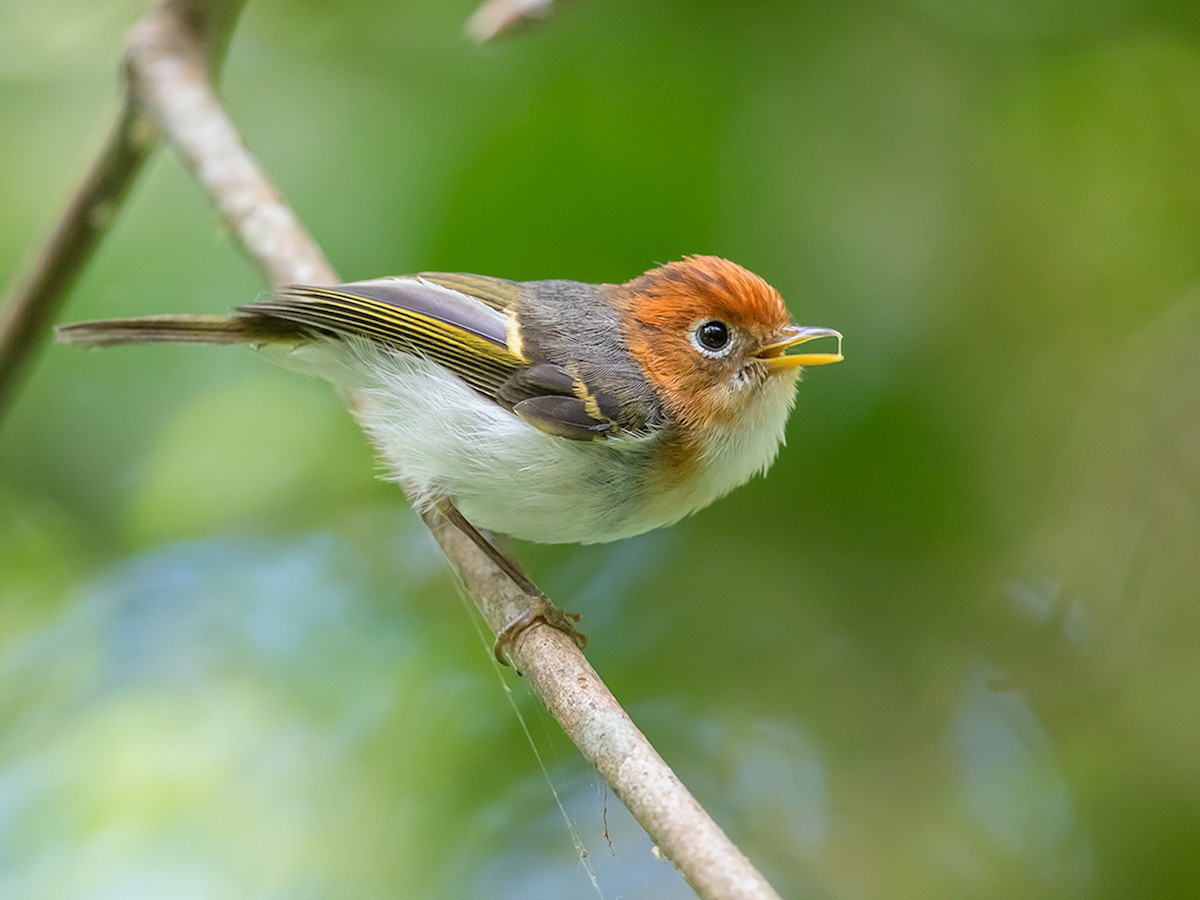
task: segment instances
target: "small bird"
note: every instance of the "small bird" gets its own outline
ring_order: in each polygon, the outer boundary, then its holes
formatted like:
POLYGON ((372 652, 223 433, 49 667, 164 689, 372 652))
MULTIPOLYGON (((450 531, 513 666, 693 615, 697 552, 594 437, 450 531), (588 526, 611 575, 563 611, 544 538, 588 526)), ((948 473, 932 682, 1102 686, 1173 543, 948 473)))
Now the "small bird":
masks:
MULTIPOLYGON (((671 524, 715 501, 770 465, 781 447, 800 369, 841 361, 841 334, 831 329, 793 325, 780 294, 760 277, 725 259, 690 255, 622 284, 591 284, 562 280, 522 282, 471 274, 425 273, 335 285, 285 287, 225 316, 168 315, 71 324, 56 329, 60 342, 97 346, 166 342, 248 344, 269 350, 285 365, 324 376, 338 388, 377 449, 389 473, 423 509, 443 503, 460 513, 455 522, 536 542, 604 543, 671 524), (800 344, 821 337, 837 338, 837 353, 791 353, 800 344)), ((532 588, 510 561, 506 571, 532 588)))

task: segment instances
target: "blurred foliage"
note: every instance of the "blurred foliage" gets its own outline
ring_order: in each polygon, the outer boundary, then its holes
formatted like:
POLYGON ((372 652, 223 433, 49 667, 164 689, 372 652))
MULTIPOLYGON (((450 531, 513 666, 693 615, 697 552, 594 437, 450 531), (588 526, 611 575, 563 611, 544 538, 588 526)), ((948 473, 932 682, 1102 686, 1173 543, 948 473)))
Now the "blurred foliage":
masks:
MULTIPOLYGON (((686 252, 718 252, 757 270, 783 291, 799 321, 842 329, 849 361, 806 379, 785 451, 771 473, 677 528, 611 546, 519 548, 548 592, 585 616, 593 660, 666 757, 787 897, 1191 897, 1200 895, 1200 596, 1200 105, 1200 6, 1127 0, 887 0, 834 3, 597 0, 569 5, 533 35, 478 49, 459 36, 472 3, 254 0, 231 46, 224 93, 246 137, 347 279, 427 269, 618 281, 686 252)), ((393 487, 377 482, 370 454, 330 391, 237 350, 163 346, 92 354, 48 347, 3 426, 0 453, 0 888, 2 896, 593 897, 547 783, 435 549, 393 487)), ((0 272, 10 278, 36 250, 115 110, 122 35, 143 2, 0 4, 0 272)), ((174 158, 160 153, 72 298, 66 318, 227 309, 262 289, 174 158)), ((505 673, 606 897, 690 896, 509 671, 505 673)))

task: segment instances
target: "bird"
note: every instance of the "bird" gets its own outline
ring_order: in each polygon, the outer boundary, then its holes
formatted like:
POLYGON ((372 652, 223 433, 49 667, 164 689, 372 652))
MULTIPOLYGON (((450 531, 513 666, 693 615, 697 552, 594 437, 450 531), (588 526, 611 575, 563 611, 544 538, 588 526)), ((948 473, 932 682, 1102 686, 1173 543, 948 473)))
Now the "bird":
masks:
MULTIPOLYGON (((519 281, 464 273, 429 272, 322 286, 283 286, 226 315, 161 315, 66 324, 56 328, 57 341, 93 347, 168 342, 252 345, 290 368, 323 376, 337 388, 382 459, 387 477, 400 483, 421 511, 440 507, 526 591, 537 591, 525 575, 482 531, 543 543, 598 543, 621 539, 679 522, 770 467, 780 449, 802 369, 842 361, 842 334, 831 328, 795 325, 779 292, 758 275, 720 256, 694 255, 656 267, 623 284, 591 284, 566 280, 519 281), (818 337, 837 340, 836 352, 791 352, 818 337)), ((557 628, 574 631, 560 616, 550 616, 557 628)))

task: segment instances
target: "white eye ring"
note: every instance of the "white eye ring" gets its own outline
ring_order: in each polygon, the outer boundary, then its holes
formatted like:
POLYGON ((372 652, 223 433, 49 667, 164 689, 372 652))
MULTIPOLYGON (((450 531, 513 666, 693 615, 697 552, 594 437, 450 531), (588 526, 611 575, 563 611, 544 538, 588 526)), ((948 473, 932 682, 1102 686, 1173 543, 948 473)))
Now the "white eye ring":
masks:
POLYGON ((734 344, 734 333, 732 328, 721 320, 707 318, 699 321, 692 326, 689 332, 689 338, 692 345, 703 356, 714 359, 725 357, 732 351, 734 344))

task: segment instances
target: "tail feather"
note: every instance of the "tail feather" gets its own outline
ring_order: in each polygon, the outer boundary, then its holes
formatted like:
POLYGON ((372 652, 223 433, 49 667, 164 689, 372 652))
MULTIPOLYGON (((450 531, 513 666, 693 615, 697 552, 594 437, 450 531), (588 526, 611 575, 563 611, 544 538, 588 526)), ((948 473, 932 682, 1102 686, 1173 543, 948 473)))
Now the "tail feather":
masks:
POLYGON ((73 323, 55 327, 56 342, 97 348, 125 345, 170 342, 213 344, 260 344, 305 341, 312 338, 313 331, 291 322, 275 318, 255 315, 156 315, 141 317, 73 323))

